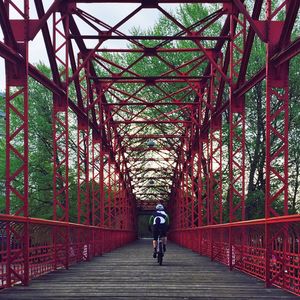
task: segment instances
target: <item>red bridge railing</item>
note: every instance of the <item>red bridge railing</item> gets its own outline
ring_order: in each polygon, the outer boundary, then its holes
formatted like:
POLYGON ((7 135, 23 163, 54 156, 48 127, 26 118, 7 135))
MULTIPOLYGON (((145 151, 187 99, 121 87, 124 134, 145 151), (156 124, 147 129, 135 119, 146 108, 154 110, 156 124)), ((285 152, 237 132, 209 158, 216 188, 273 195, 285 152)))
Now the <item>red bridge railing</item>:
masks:
POLYGON ((68 267, 79 262, 91 260, 93 257, 101 255, 136 239, 136 233, 128 230, 117 230, 85 225, 32 218, 28 218, 5 215, 0 215, 0 288, 6 288, 18 283, 28 284, 30 280, 57 269, 68 267), (28 225, 28 240, 23 233, 28 225))
POLYGON ((290 215, 292 216, 278 217, 216 225, 212 225, 189 229, 172 231, 170 237, 173 241, 202 255, 210 257, 212 261, 217 261, 226 265, 231 269, 236 269, 265 281, 266 286, 274 285, 300 296, 300 215, 290 215))

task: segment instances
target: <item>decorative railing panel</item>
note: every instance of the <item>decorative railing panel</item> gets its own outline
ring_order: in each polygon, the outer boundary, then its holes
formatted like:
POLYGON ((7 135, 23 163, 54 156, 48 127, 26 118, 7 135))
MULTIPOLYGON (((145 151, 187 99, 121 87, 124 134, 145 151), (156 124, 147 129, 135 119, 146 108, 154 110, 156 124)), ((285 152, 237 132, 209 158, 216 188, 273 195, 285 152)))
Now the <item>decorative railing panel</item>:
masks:
POLYGON ((31 280, 49 272, 65 267, 64 261, 69 261, 69 265, 75 264, 79 262, 91 260, 95 256, 101 255, 123 245, 135 240, 136 236, 135 232, 126 230, 108 229, 92 226, 30 218, 19 217, 6 215, 0 215, 0 288, 5 288, 18 283, 22 283, 22 275, 24 272, 24 266, 27 262, 29 266, 29 279, 31 280), (25 250, 24 243, 21 243, 19 237, 26 226, 26 223, 29 227, 29 259, 26 263, 22 254, 25 250), (70 237, 67 243, 64 242, 66 236, 70 237), (11 233, 7 236, 7 230, 11 233), (10 237, 9 241, 6 236, 10 237), (62 239, 58 238, 63 235, 62 239), (56 237, 54 240, 54 233, 56 237))
POLYGON ((220 262, 230 267, 241 271, 265 281, 267 286, 269 284, 282 288, 300 296, 300 215, 290 215, 290 216, 231 223, 217 225, 205 226, 192 229, 180 230, 175 230, 170 233, 170 237, 173 241, 202 255, 210 257, 211 260, 220 262), (270 251, 270 255, 266 256, 267 250, 270 251), (195 240, 199 241, 195 248, 195 240), (266 236, 266 231, 270 234, 266 236), (269 268, 270 272, 265 271, 269 268))

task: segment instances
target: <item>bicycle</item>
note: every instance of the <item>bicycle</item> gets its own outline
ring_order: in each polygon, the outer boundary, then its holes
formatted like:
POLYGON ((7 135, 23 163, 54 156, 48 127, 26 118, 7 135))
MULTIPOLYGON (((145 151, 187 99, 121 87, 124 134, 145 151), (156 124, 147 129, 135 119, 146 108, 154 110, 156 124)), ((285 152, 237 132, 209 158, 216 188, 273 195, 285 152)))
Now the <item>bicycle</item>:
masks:
POLYGON ((157 254, 157 262, 160 264, 158 265, 162 265, 164 253, 163 250, 163 244, 162 239, 160 234, 159 234, 157 242, 157 246, 156 250, 157 254))

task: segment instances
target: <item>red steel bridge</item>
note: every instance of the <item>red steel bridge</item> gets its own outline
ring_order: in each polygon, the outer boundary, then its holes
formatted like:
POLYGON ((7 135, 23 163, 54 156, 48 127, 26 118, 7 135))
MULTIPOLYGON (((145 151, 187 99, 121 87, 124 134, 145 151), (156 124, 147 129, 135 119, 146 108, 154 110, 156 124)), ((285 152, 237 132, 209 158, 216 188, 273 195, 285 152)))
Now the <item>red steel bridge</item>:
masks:
POLYGON ((288 125, 289 109, 289 61, 300 52, 300 38, 292 38, 293 29, 299 14, 300 1, 294 0, 181 0, 52 0, 48 6, 43 0, 22 1, 0 0, 0 24, 1 28, 0 55, 5 63, 5 97, 6 153, 2 153, 0 162, 5 164, 5 197, 5 210, 1 215, 0 281, 1 288, 8 288, 17 283, 28 285, 33 278, 60 268, 66 268, 78 262, 88 260, 133 241, 137 236, 137 216, 142 211, 152 209, 157 202, 164 202, 171 217, 170 240, 228 266, 228 271, 236 269, 263 280, 268 287, 274 285, 300 296, 300 215, 289 215, 288 125), (52 120, 53 162, 53 220, 36 218, 29 215, 29 186, 31 178, 29 151, 31 141, 28 134, 31 122, 28 112, 30 101, 29 79, 37 82, 53 94, 52 120), (245 97, 249 91, 263 81, 265 90, 265 182, 264 219, 246 219, 245 204, 248 174, 245 145, 247 137, 245 97), (126 24, 145 11, 151 13, 155 10, 172 24, 175 34, 132 34, 122 30, 126 24), (186 26, 168 11, 169 4, 199 3, 210 7, 211 13, 190 26, 186 26), (46 49, 51 75, 46 77, 30 60, 33 42, 39 37, 41 41, 38 47, 46 49), (256 41, 265 47, 265 63, 251 73, 248 68, 251 52, 256 41), (107 10, 107 16, 115 14, 106 1, 114 7, 134 7, 131 11, 112 25, 98 18, 98 12, 107 10), (70 222, 71 201, 69 176, 75 168, 77 173, 77 222, 70 222), (76 155, 71 151, 70 134, 77 135, 76 155), (225 142, 224 134, 225 126, 229 137, 225 142))

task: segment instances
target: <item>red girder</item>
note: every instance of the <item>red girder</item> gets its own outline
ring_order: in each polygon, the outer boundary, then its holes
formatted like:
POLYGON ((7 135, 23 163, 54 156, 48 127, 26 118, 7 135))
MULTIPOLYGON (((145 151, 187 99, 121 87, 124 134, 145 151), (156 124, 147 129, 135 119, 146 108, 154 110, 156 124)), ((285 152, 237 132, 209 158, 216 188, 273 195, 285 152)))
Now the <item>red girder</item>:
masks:
MULTIPOLYGON (((129 40, 127 41, 136 40, 157 40, 157 41, 161 40, 165 41, 166 40, 189 40, 193 41, 206 40, 223 40, 225 41, 231 39, 227 36, 198 36, 194 34, 190 33, 185 36, 160 36, 156 35, 140 36, 135 35, 133 36, 117 36, 119 35, 113 36, 108 34, 104 32, 98 35, 79 35, 84 39, 94 39, 99 40, 97 39, 102 38, 105 40, 129 40)), ((138 50, 132 51, 136 53, 141 52, 147 54, 147 50, 149 53, 149 48, 144 48, 144 50, 142 51, 136 51, 138 50)), ((107 52, 107 48, 102 50, 98 50, 97 52, 107 52)), ((167 52, 179 52, 174 49, 175 50, 168 49, 167 52)), ((75 38, 79 36, 74 35, 70 35, 70 38, 75 38)), ((188 51, 188 52, 196 50, 190 49, 187 50, 183 51, 184 52, 188 51)), ((157 51, 158 52, 155 47, 155 52, 157 51)))
MULTIPOLYGON (((90 224, 90 210, 91 206, 89 177, 90 169, 90 164, 91 156, 89 152, 90 147, 92 143, 89 137, 90 135, 89 123, 85 120, 78 118, 77 131, 77 200, 78 214, 77 218, 79 223, 90 224)), ((77 86, 81 88, 77 93, 78 101, 78 105, 81 109, 85 111, 88 116, 89 112, 89 101, 91 92, 91 86, 86 78, 89 74, 89 66, 85 67, 79 75, 78 82, 77 86)), ((97 203, 97 199, 93 198, 93 204, 97 203)), ((73 70, 74 68, 74 63, 76 62, 71 60, 73 70)), ((78 57, 79 61, 82 57, 78 57)), ((92 157, 92 163, 94 162, 92 157)))
MULTIPOLYGON (((29 8, 27 3, 23 6, 18 7, 18 4, 6 3, 5 7, 1 3, 0 10, 8 9, 1 12, 2 24, 6 41, 16 49, 22 48, 23 62, 17 66, 8 61, 5 62, 6 88, 6 120, 6 170, 5 174, 6 178, 5 183, 6 194, 5 213, 13 215, 27 217, 29 216, 29 158, 29 98, 28 79, 29 75, 28 64, 28 37, 26 32, 21 33, 16 40, 14 34, 15 29, 8 23, 9 9, 16 9, 20 18, 19 25, 24 26, 28 26, 29 22, 29 8), (12 162, 15 156, 18 160, 17 166, 13 166, 12 162), (12 121, 12 115, 16 117, 12 121)), ((14 225, 8 222, 5 228, 5 234, 7 241, 15 240, 15 242, 20 244, 22 251, 14 251, 11 246, 7 247, 7 258, 5 262, 6 272, 6 285, 9 287, 17 282, 21 282, 27 286, 29 282, 29 227, 27 223, 21 226, 18 231, 14 229, 14 225), (16 263, 20 266, 16 268, 16 263)))
POLYGON ((68 2, 73 3, 71 2, 82 3, 107 3, 105 2, 114 3, 140 3, 146 8, 156 8, 158 3, 179 3, 177 4, 186 3, 229 3, 233 0, 181 0, 183 1, 175 0, 150 0, 145 3, 145 1, 141 0, 68 0, 68 2))
POLYGON ((137 120, 135 121, 125 120, 123 121, 115 121, 116 124, 135 124, 133 123, 140 124, 155 124, 159 123, 168 124, 179 124, 177 123, 188 124, 192 122, 190 121, 172 120, 166 121, 168 120, 137 120))
POLYGON ((233 38, 230 44, 230 60, 231 64, 230 73, 231 79, 233 83, 231 90, 229 103, 230 133, 229 158, 229 173, 230 181, 229 204, 230 208, 229 217, 231 222, 245 219, 245 106, 244 99, 236 97, 233 94, 235 86, 239 79, 239 73, 244 55, 244 51, 246 39, 246 21, 245 19, 250 17, 243 16, 239 18, 232 12, 231 19, 231 30, 233 38))
POLYGON ((168 105, 177 106, 188 106, 186 107, 194 106, 198 105, 198 103, 188 102, 163 102, 165 103, 159 102, 154 102, 156 103, 150 102, 130 102, 132 103, 127 102, 125 103, 106 103, 102 105, 105 106, 145 106, 149 107, 160 106, 170 106, 168 105))

